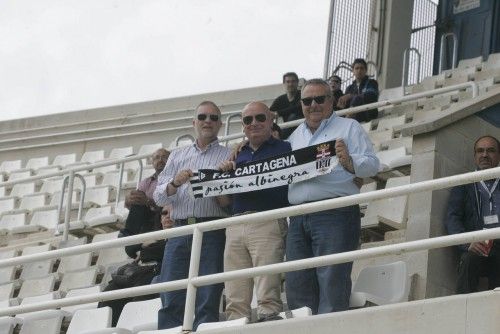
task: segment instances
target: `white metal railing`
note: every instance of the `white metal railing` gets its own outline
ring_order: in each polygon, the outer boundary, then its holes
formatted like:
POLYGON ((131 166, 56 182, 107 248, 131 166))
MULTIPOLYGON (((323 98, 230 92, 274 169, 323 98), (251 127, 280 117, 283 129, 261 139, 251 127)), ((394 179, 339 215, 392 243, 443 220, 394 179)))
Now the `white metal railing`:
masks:
POLYGON ((490 169, 473 172, 391 188, 304 204, 241 216, 231 217, 194 225, 190 225, 128 237, 67 248, 36 254, 1 260, 0 267, 13 266, 31 262, 62 257, 109 248, 120 247, 143 242, 193 234, 193 240, 189 275, 187 279, 101 293, 0 309, 0 316, 4 316, 78 304, 183 289, 187 290, 183 330, 192 330, 196 292, 197 287, 233 280, 272 274, 347 262, 379 256, 417 251, 457 245, 475 241, 500 238, 500 228, 479 231, 415 241, 312 258, 238 270, 198 277, 198 269, 202 236, 204 232, 220 229, 241 224, 250 224, 280 218, 299 215, 357 204, 385 198, 441 189, 482 180, 500 177, 500 167, 490 169))
MULTIPOLYGON (((24 183, 57 176, 69 175, 68 192, 67 203, 71 203, 72 199, 73 186, 75 174, 81 171, 107 166, 115 164, 120 164, 120 179, 117 191, 117 204, 118 201, 122 183, 124 163, 136 160, 139 160, 141 175, 143 166, 141 160, 150 156, 150 154, 134 155, 118 159, 111 159, 91 164, 75 167, 63 170, 16 180, 0 182, 0 187, 11 186, 17 183, 24 183)), ((479 89, 476 82, 471 81, 441 88, 430 91, 413 94, 398 98, 381 101, 347 109, 336 111, 336 114, 340 116, 346 115, 350 115, 375 108, 382 107, 407 102, 421 98, 463 89, 470 87, 472 88, 472 98, 479 96, 479 89)), ((244 137, 244 133, 236 133, 238 134, 227 135, 220 138, 221 142, 228 142, 231 140, 244 137)), ((304 119, 299 119, 288 122, 279 124, 283 128, 288 128, 296 126, 302 123, 304 119)), ((69 227, 69 211, 71 208, 71 204, 67 204, 64 223, 65 229, 69 227)), ((66 231, 63 235, 67 237, 66 231)), ((177 137, 177 144, 180 137, 177 137)))

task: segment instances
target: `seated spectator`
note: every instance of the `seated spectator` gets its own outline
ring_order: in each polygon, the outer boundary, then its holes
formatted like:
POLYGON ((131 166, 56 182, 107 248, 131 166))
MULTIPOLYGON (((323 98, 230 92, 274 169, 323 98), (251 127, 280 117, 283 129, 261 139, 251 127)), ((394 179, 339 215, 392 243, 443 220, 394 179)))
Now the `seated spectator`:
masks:
POLYGON ((336 75, 332 75, 328 80, 329 85, 332 91, 333 108, 336 110, 338 109, 337 104, 340 98, 344 95, 341 88, 341 83, 342 81, 340 77, 336 75))
POLYGON ((273 123, 272 127, 272 131, 271 135, 276 139, 280 139, 282 135, 282 130, 278 124, 274 123, 273 123))
MULTIPOLYGON (((489 180, 457 186, 451 190, 445 224, 449 234, 455 234, 480 230, 487 228, 499 227, 500 195, 499 178, 493 180, 489 180)), ((480 241, 457 246, 460 253, 456 291, 458 293, 470 293, 478 291, 479 277, 484 276, 488 277, 489 290, 500 286, 500 239, 487 241, 480 241)), ((478 139, 474 146, 474 160, 477 170, 481 170, 498 167, 500 159, 500 142, 493 136, 483 136, 478 139)))
MULTIPOLYGON (((170 219, 170 207, 166 207, 162 208, 157 206, 152 198, 156 186, 158 175, 164 168, 169 155, 168 151, 164 149, 159 149, 152 154, 152 162, 155 172, 153 175, 141 181, 137 190, 133 190, 126 198, 125 203, 126 207, 130 210, 124 227, 120 232, 119 237, 125 237, 149 232, 171 227, 173 223, 170 219)), ((153 277, 158 274, 161 266, 165 244, 165 240, 159 240, 159 241, 133 245, 125 246, 125 251, 128 256, 143 266, 150 266, 150 268, 142 274, 129 286, 123 286, 123 282, 119 282, 115 279, 112 279, 105 288, 104 291, 110 291, 135 286, 150 284, 153 277)), ((112 325, 115 326, 118 320, 124 305, 130 301, 134 301, 158 298, 158 294, 106 301, 99 303, 99 307, 108 306, 112 307, 112 325)))
MULTIPOLYGON (((360 58, 353 61, 352 68, 355 79, 351 85, 347 87, 344 96, 340 97, 337 106, 340 109, 359 106, 376 102, 378 101, 379 93, 377 81, 368 77, 367 74, 367 62, 363 59, 360 58)), ((373 109, 354 114, 351 116, 347 116, 355 119, 359 122, 367 122, 378 117, 378 109, 373 109)))
MULTIPOLYGON (((271 111, 275 112, 275 115, 282 117, 285 122, 303 118, 300 100, 301 98, 300 90, 298 89, 299 79, 296 73, 292 72, 288 72, 283 75, 283 84, 286 90, 286 94, 281 95, 274 100, 270 108, 271 111)), ((282 132, 282 139, 286 139, 293 131, 296 127, 284 129, 282 132)))

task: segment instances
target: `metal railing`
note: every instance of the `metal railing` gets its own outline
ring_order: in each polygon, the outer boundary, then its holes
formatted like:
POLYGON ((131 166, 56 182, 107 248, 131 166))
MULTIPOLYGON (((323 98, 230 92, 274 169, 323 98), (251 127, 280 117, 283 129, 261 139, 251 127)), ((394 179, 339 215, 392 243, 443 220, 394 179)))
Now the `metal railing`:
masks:
POLYGON ((79 304, 183 289, 187 289, 183 328, 185 330, 192 330, 196 292, 198 287, 219 283, 231 280, 248 278, 348 262, 379 256, 412 252, 456 245, 477 241, 500 238, 500 228, 479 231, 414 241, 311 258, 203 276, 198 276, 198 267, 203 233, 241 224, 251 224, 275 219, 321 211, 382 199, 441 189, 478 181, 500 177, 500 167, 457 175, 391 188, 304 204, 241 216, 237 216, 198 224, 185 226, 112 240, 100 242, 7 259, 0 261, 0 268, 10 266, 73 255, 109 248, 120 247, 155 240, 193 234, 189 275, 186 279, 94 294, 0 309, 0 316, 5 316, 79 304))
POLYGON ((411 52, 414 52, 417 57, 417 73, 416 84, 420 83, 420 75, 421 59, 421 55, 418 49, 411 47, 413 48, 409 48, 405 49, 403 56, 403 64, 402 87, 404 93, 405 89, 409 82, 409 77, 410 63, 409 61, 411 52))
MULTIPOLYGON (((68 175, 69 179, 69 186, 67 203, 71 203, 73 186, 75 176, 78 172, 82 171, 116 164, 120 164, 120 180, 117 191, 117 200, 119 197, 123 174, 123 165, 127 162, 138 160, 142 172, 142 159, 149 157, 149 153, 145 154, 129 156, 124 158, 107 160, 91 164, 58 171, 17 180, 0 182, 0 187, 12 186, 17 183, 23 183, 40 180, 56 176, 61 176, 68 175)), ((386 100, 347 109, 336 111, 338 116, 350 115, 375 108, 393 105, 418 99, 463 89, 472 88, 472 98, 479 96, 479 89, 476 82, 472 81, 455 85, 445 87, 429 91, 404 96, 400 98, 386 100)), ((280 128, 288 128, 297 126, 303 122, 303 118, 285 123, 280 124, 280 128)), ((238 133, 219 138, 221 142, 228 141, 235 139, 244 137, 244 133, 238 133)), ((71 204, 67 204, 64 226, 69 226, 69 216, 67 211, 71 204)))
POLYGON ((458 40, 456 35, 454 33, 450 32, 446 33, 441 36, 440 45, 439 66, 438 74, 439 72, 440 74, 443 70, 444 57, 445 47, 445 43, 448 37, 452 37, 453 47, 452 60, 452 64, 451 69, 454 69, 457 65, 458 44, 458 40))

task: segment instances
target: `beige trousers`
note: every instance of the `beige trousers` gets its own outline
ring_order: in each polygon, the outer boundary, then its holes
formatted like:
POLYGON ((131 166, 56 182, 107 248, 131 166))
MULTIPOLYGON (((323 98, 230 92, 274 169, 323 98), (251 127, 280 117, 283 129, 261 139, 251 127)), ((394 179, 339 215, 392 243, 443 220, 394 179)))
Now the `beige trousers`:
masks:
MULTIPOLYGON (((283 262, 284 256, 287 227, 285 219, 280 219, 256 224, 245 224, 231 227, 226 229, 226 242, 224 256, 224 270, 229 271, 283 262)), ((268 275, 242 280, 225 282, 225 291, 227 303, 226 312, 228 320, 232 320, 244 317, 251 318, 251 306, 254 284, 255 286, 258 306, 257 310, 258 316, 282 311, 282 303, 280 295, 281 275, 268 275)))

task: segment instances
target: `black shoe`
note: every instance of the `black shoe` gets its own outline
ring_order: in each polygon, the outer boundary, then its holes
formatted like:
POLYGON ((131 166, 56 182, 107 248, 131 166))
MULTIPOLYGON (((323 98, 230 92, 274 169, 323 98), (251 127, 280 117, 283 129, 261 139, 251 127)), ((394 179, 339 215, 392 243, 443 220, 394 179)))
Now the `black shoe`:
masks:
POLYGON ((263 322, 279 320, 283 320, 283 318, 276 313, 270 313, 272 314, 267 314, 259 315, 257 322, 263 322))

